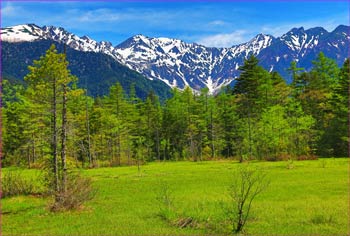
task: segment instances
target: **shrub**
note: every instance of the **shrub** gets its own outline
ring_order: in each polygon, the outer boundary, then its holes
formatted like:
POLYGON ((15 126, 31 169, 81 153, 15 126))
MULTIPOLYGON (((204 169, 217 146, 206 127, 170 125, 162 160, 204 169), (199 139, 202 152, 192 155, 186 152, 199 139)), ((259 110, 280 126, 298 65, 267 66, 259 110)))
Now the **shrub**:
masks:
POLYGON ((313 215, 310 221, 312 222, 310 223, 317 224, 330 224, 335 223, 335 221, 332 215, 328 215, 326 216, 322 214, 315 214, 317 215, 313 215))
POLYGON ((2 197, 7 197, 21 195, 26 195, 34 193, 34 185, 33 180, 29 180, 24 178, 18 171, 10 171, 5 173, 3 177, 2 176, 1 183, 2 197))
POLYGON ((67 189, 63 190, 61 185, 60 191, 54 194, 54 201, 50 208, 53 211, 57 211, 72 210, 77 209, 83 205, 86 201, 91 200, 94 196, 96 192, 92 185, 92 180, 89 178, 83 177, 77 174, 69 174, 67 177, 66 188, 67 189))
POLYGON ((286 168, 289 169, 293 169, 294 167, 294 163, 293 159, 288 159, 290 160, 287 160, 286 168))
POLYGON ((298 162, 299 161, 306 160, 316 160, 319 158, 317 156, 313 155, 301 155, 297 157, 298 162))
POLYGON ((160 182, 159 185, 159 191, 156 197, 159 207, 159 214, 161 218, 168 221, 174 218, 175 214, 173 206, 174 196, 173 198, 173 193, 168 184, 164 182, 160 182))
POLYGON ((225 209, 224 213, 226 217, 231 222, 232 228, 233 233, 240 233, 243 229, 246 223, 249 216, 252 203, 256 196, 258 195, 268 187, 269 183, 266 177, 266 172, 246 166, 241 166, 234 174, 229 190, 229 194, 231 199, 229 207, 225 209))

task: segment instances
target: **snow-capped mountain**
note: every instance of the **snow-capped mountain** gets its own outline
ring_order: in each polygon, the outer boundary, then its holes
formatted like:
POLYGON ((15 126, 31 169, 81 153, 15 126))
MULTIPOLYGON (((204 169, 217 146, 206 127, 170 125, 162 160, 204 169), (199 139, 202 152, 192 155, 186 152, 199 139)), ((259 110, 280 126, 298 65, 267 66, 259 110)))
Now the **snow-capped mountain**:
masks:
POLYGON ((194 44, 188 44, 179 40, 162 38, 150 38, 140 35, 134 36, 116 47, 117 58, 123 63, 152 79, 159 79, 167 83, 169 86, 182 88, 189 86, 196 90, 207 86, 212 94, 223 86, 231 83, 241 73, 238 69, 250 55, 254 55, 260 60, 260 64, 266 69, 270 71, 277 71, 287 79, 290 78, 286 70, 290 65, 291 61, 295 60, 298 64, 298 66, 303 67, 307 70, 312 67, 312 62, 320 52, 324 52, 327 56, 336 60, 340 66, 349 55, 348 49, 350 45, 350 27, 344 26, 340 26, 330 33, 319 27, 306 30, 303 28, 295 28, 280 37, 276 38, 270 35, 259 34, 248 42, 228 48, 212 48, 194 44))
POLYGON ((204 87, 208 87, 210 92, 213 92, 222 86, 231 83, 234 78, 239 75, 238 68, 248 56, 252 54, 256 55, 263 49, 269 46, 273 40, 272 36, 260 34, 247 43, 229 48, 211 48, 196 44, 189 44, 179 40, 166 38, 151 38, 141 35, 137 35, 127 40, 116 47, 116 54, 119 60, 123 63, 152 79, 160 79, 172 87, 184 88, 185 86, 189 86, 195 90, 199 90, 204 87))
POLYGON ((250 55, 255 55, 266 70, 278 72, 287 79, 286 69, 294 59, 299 66, 310 70, 312 62, 321 51, 327 56, 336 60, 340 66, 349 55, 350 39, 350 27, 341 25, 331 33, 320 27, 313 28, 306 30, 302 28, 294 28, 280 37, 276 38, 270 35, 259 34, 248 42, 228 48, 214 48, 192 43, 186 43, 178 39, 160 38, 152 38, 142 35, 137 35, 128 39, 122 43, 113 47, 111 43, 105 42, 97 42, 86 36, 79 37, 60 28, 49 26, 40 27, 33 24, 27 24, 1 29, 1 40, 14 43, 43 40, 52 40, 65 44, 78 51, 102 53, 110 56, 114 59, 130 68, 144 75, 151 80, 161 80, 171 87, 177 87, 181 89, 188 86, 197 91, 206 86, 212 94, 223 86, 231 83, 241 73, 238 69, 250 55))
POLYGON ((78 51, 103 53, 111 55, 111 53, 114 49, 111 43, 102 41, 103 42, 97 42, 91 39, 87 36, 79 37, 71 33, 60 27, 48 26, 40 27, 34 24, 28 24, 24 25, 20 25, 12 27, 2 28, 1 31, 1 40, 4 41, 16 43, 17 42, 23 42, 43 40, 53 40, 60 43, 63 43, 74 49, 78 51))

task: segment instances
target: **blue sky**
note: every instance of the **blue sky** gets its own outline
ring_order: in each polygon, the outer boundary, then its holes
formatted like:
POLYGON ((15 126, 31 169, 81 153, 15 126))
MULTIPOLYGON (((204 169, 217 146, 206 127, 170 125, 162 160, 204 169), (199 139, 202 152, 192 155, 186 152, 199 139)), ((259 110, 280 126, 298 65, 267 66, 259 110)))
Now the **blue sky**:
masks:
POLYGON ((292 2, 284 1, 275 2, 253 1, 221 1, 217 2, 211 1, 199 1, 181 2, 149 1, 138 2, 125 0, 121 1, 98 2, 86 1, 64 2, 59 1, 35 2, 1 1, 1 26, 5 27, 28 23, 34 23, 40 26, 49 25, 59 26, 79 36, 86 35, 98 41, 104 40, 116 45, 136 34, 142 34, 152 37, 162 37, 177 38, 189 42, 195 42, 208 46, 227 47, 248 41, 258 33, 270 34, 277 37, 295 27, 309 28, 319 26, 331 31, 340 24, 349 25, 349 1, 296 1, 292 2))

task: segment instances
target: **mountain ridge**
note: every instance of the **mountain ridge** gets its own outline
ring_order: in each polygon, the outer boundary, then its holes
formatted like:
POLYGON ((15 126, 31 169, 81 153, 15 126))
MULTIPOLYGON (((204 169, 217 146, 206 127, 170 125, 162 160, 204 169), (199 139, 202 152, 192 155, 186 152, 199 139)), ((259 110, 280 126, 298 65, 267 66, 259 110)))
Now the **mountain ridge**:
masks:
POLYGON ((303 67, 307 70, 311 68, 312 62, 321 51, 341 64, 348 55, 350 32, 350 26, 340 25, 330 32, 321 27, 307 29, 303 27, 293 28, 278 38, 267 34, 259 34, 247 42, 225 48, 208 47, 195 43, 187 43, 181 40, 163 37, 155 38, 145 36, 141 34, 135 35, 115 46, 105 41, 98 42, 86 36, 80 37, 67 31, 63 27, 47 26, 40 27, 34 24, 27 24, 1 29, 1 37, 3 41, 14 43, 29 41, 51 40, 65 44, 77 51, 101 53, 109 55, 118 62, 142 74, 151 80, 161 80, 170 87, 177 87, 182 89, 188 86, 197 92, 202 88, 207 87, 210 93, 216 93, 220 88, 233 82, 240 72, 238 69, 249 56, 254 55, 260 60, 260 65, 270 71, 277 71, 288 80, 288 75, 285 69, 289 67, 291 61, 296 61, 299 67, 303 67))
MULTIPOLYGON (((162 101, 171 96, 171 90, 167 85, 160 81, 151 81, 139 73, 126 67, 118 62, 110 56, 102 53, 89 52, 85 52, 66 47, 67 60, 69 61, 68 68, 72 74, 79 78, 77 82, 78 87, 83 88, 87 90, 88 95, 95 97, 102 97, 110 93, 110 87, 118 82, 123 88, 126 95, 130 93, 131 87, 134 87, 137 97, 144 99, 151 93, 156 94, 162 101)), ((29 73, 28 66, 32 64, 34 60, 38 60, 53 43, 58 52, 63 52, 65 48, 64 44, 51 40, 40 40, 38 41, 12 43, 6 42, 2 42, 1 52, 2 56, 2 75, 4 79, 22 83, 24 76, 29 73)))

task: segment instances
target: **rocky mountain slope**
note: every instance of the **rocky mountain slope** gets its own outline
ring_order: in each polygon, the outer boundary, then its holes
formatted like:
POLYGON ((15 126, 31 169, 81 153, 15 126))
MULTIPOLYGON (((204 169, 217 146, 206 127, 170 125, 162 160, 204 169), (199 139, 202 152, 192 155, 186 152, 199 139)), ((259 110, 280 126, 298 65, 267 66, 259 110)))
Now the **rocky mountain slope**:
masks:
POLYGON ((320 52, 324 52, 326 56, 335 59, 340 66, 349 55, 350 39, 350 27, 341 25, 331 32, 319 27, 309 29, 299 28, 294 28, 280 37, 274 37, 270 35, 259 34, 248 42, 228 48, 217 48, 207 47, 193 43, 187 43, 177 39, 161 38, 152 38, 142 35, 136 35, 115 46, 108 42, 97 42, 86 36, 79 37, 61 28, 50 26, 39 27, 33 24, 29 24, 5 28, 1 29, 1 40, 13 44, 21 42, 36 42, 44 40, 50 40, 66 45, 75 50, 83 52, 90 52, 106 54, 118 62, 154 81, 159 80, 171 87, 177 87, 181 89, 188 86, 197 91, 206 86, 212 94, 224 86, 230 84, 240 73, 238 69, 249 55, 255 55, 260 61, 261 66, 270 71, 278 71, 286 80, 290 78, 286 71, 292 60, 296 61, 299 67, 303 67, 307 70, 311 68, 312 62, 320 52))

